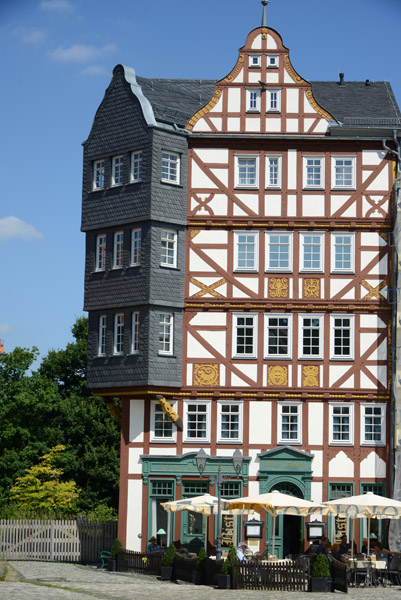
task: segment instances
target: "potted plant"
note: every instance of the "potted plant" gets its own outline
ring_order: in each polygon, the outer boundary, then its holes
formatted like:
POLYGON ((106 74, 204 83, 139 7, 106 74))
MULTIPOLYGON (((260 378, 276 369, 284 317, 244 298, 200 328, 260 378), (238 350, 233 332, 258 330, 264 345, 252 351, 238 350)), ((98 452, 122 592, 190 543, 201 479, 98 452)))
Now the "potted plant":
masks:
POLYGON ((310 584, 311 586, 311 592, 330 592, 332 583, 329 562, 327 556, 323 554, 317 555, 312 568, 310 584))
POLYGON ((235 547, 231 545, 228 551, 228 555, 222 566, 221 571, 217 576, 217 587, 220 589, 231 589, 231 576, 236 565, 238 561, 237 554, 235 547))
POLYGON ((120 550, 122 550, 122 544, 120 540, 116 539, 113 544, 111 550, 110 559, 109 557, 108 562, 107 569, 110 571, 117 571, 118 555, 120 550))
POLYGON ((169 580, 173 579, 173 571, 176 553, 176 548, 174 544, 175 543, 171 543, 163 557, 161 568, 161 579, 165 580, 169 580))
POLYGON ((205 548, 201 547, 198 554, 197 558, 196 567, 192 574, 192 580, 193 584, 197 585, 201 585, 205 583, 205 575, 207 555, 205 548))

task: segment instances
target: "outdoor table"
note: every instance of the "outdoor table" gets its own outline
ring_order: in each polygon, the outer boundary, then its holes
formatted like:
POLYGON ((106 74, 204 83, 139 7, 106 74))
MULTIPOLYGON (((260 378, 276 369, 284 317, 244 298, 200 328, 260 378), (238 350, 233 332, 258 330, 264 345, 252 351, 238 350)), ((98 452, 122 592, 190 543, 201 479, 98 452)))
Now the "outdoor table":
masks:
POLYGON ((351 570, 354 574, 354 582, 355 588, 357 585, 357 576, 358 572, 364 575, 364 584, 368 586, 372 586, 372 571, 382 571, 387 569, 387 565, 386 561, 376 561, 368 559, 347 558, 347 564, 351 570))

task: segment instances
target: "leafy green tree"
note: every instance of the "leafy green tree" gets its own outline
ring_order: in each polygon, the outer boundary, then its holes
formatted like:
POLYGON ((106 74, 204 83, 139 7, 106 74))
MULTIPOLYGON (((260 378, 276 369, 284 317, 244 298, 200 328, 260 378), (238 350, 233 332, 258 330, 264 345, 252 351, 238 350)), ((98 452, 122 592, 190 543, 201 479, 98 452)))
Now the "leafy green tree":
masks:
POLYGON ((39 463, 26 470, 26 475, 17 478, 16 482, 11 489, 11 497, 16 503, 19 508, 29 515, 53 517, 62 516, 74 512, 79 492, 75 481, 60 481, 63 471, 55 465, 59 456, 66 448, 62 445, 56 445, 46 454, 42 456, 39 463))

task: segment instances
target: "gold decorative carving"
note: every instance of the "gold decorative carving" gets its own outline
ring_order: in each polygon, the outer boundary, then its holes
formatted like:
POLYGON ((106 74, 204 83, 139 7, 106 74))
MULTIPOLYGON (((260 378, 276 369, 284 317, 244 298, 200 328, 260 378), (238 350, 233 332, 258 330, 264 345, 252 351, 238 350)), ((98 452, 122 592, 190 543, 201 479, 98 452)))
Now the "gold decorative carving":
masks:
POLYGON ((231 82, 233 81, 240 71, 242 69, 244 60, 244 55, 240 54, 236 65, 229 75, 224 79, 224 81, 231 82))
POLYGON ((306 90, 306 95, 312 107, 324 118, 328 120, 334 120, 333 116, 322 108, 316 101, 313 95, 312 90, 306 90))
POLYGON ((307 298, 319 298, 320 296, 320 279, 304 279, 304 297, 307 298))
POLYGON ((195 363, 193 369, 193 385, 200 386, 219 386, 219 367, 218 363, 195 363))
POLYGON ((190 282, 197 286, 201 288, 199 292, 195 293, 194 296, 202 296, 206 294, 210 294, 215 297, 223 297, 223 295, 215 290, 226 282, 227 279, 223 278, 214 283, 210 285, 204 284, 196 279, 197 278, 192 277, 190 282))
POLYGON ((206 114, 216 105, 219 100, 223 90, 217 89, 216 88, 213 98, 201 109, 194 114, 191 118, 186 126, 187 130, 191 131, 196 123, 200 118, 206 114))
POLYGON ((368 290, 368 294, 363 297, 362 300, 366 300, 375 298, 379 300, 383 298, 380 294, 380 290, 387 286, 385 281, 383 281, 375 287, 374 287, 367 282, 368 281, 363 280, 361 283, 363 287, 367 290, 368 290))
POLYGON ((303 366, 303 378, 304 376, 303 383, 302 382, 303 387, 317 387, 319 386, 318 377, 319 368, 316 366, 303 366))
POLYGON ((267 37, 267 28, 262 28, 262 30, 261 35, 262 39, 266 39, 267 37))
POLYGON ((155 396, 159 403, 163 411, 169 418, 177 427, 181 432, 183 428, 183 423, 179 416, 174 410, 170 403, 166 400, 165 396, 157 395, 155 396))
POLYGON ((269 297, 274 298, 288 298, 288 278, 269 278, 269 297))
POLYGON ((268 385, 278 386, 279 385, 288 385, 288 368, 284 366, 280 366, 268 366, 268 385))
POLYGON ((296 83, 306 83, 301 76, 298 75, 298 74, 293 67, 290 61, 289 56, 287 53, 285 56, 284 54, 284 61, 285 67, 288 73, 291 77, 296 83))

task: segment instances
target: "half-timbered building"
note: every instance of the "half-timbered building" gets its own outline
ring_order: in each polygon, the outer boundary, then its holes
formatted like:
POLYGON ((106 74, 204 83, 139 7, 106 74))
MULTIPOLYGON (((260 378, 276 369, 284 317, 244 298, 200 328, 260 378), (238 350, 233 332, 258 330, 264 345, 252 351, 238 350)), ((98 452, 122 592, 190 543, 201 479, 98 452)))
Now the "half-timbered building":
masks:
MULTIPOLYGON (((114 409, 114 397, 122 398, 119 537, 126 548, 143 549, 150 535, 164 529, 160 542, 180 540, 183 545, 202 543, 207 528, 211 542, 215 536, 214 521, 192 513, 168 515, 160 505, 164 501, 215 491, 212 476, 219 464, 228 477, 223 485, 223 497, 254 495, 276 489, 318 501, 370 491, 390 492, 392 265, 393 194, 396 141, 393 130, 401 127, 400 113, 388 82, 348 82, 341 74, 338 82, 307 82, 294 68, 279 33, 267 25, 264 13, 262 25, 249 33, 230 73, 218 81, 137 78, 133 69, 118 65, 84 146, 83 229, 86 234, 85 310, 89 311, 89 386, 114 409), (197 472, 195 455, 202 446, 210 457, 202 480, 197 472), (231 458, 236 446, 244 455, 241 477, 235 478, 231 458)), ((276 534, 279 554, 299 551, 304 542, 304 526, 299 517, 281 517, 276 534)), ((223 532, 226 543, 244 536, 240 518, 226 517, 223 532)), ((330 538, 346 530, 347 522, 329 522, 330 538)), ((271 523, 267 518, 263 536, 272 538, 271 523)))

